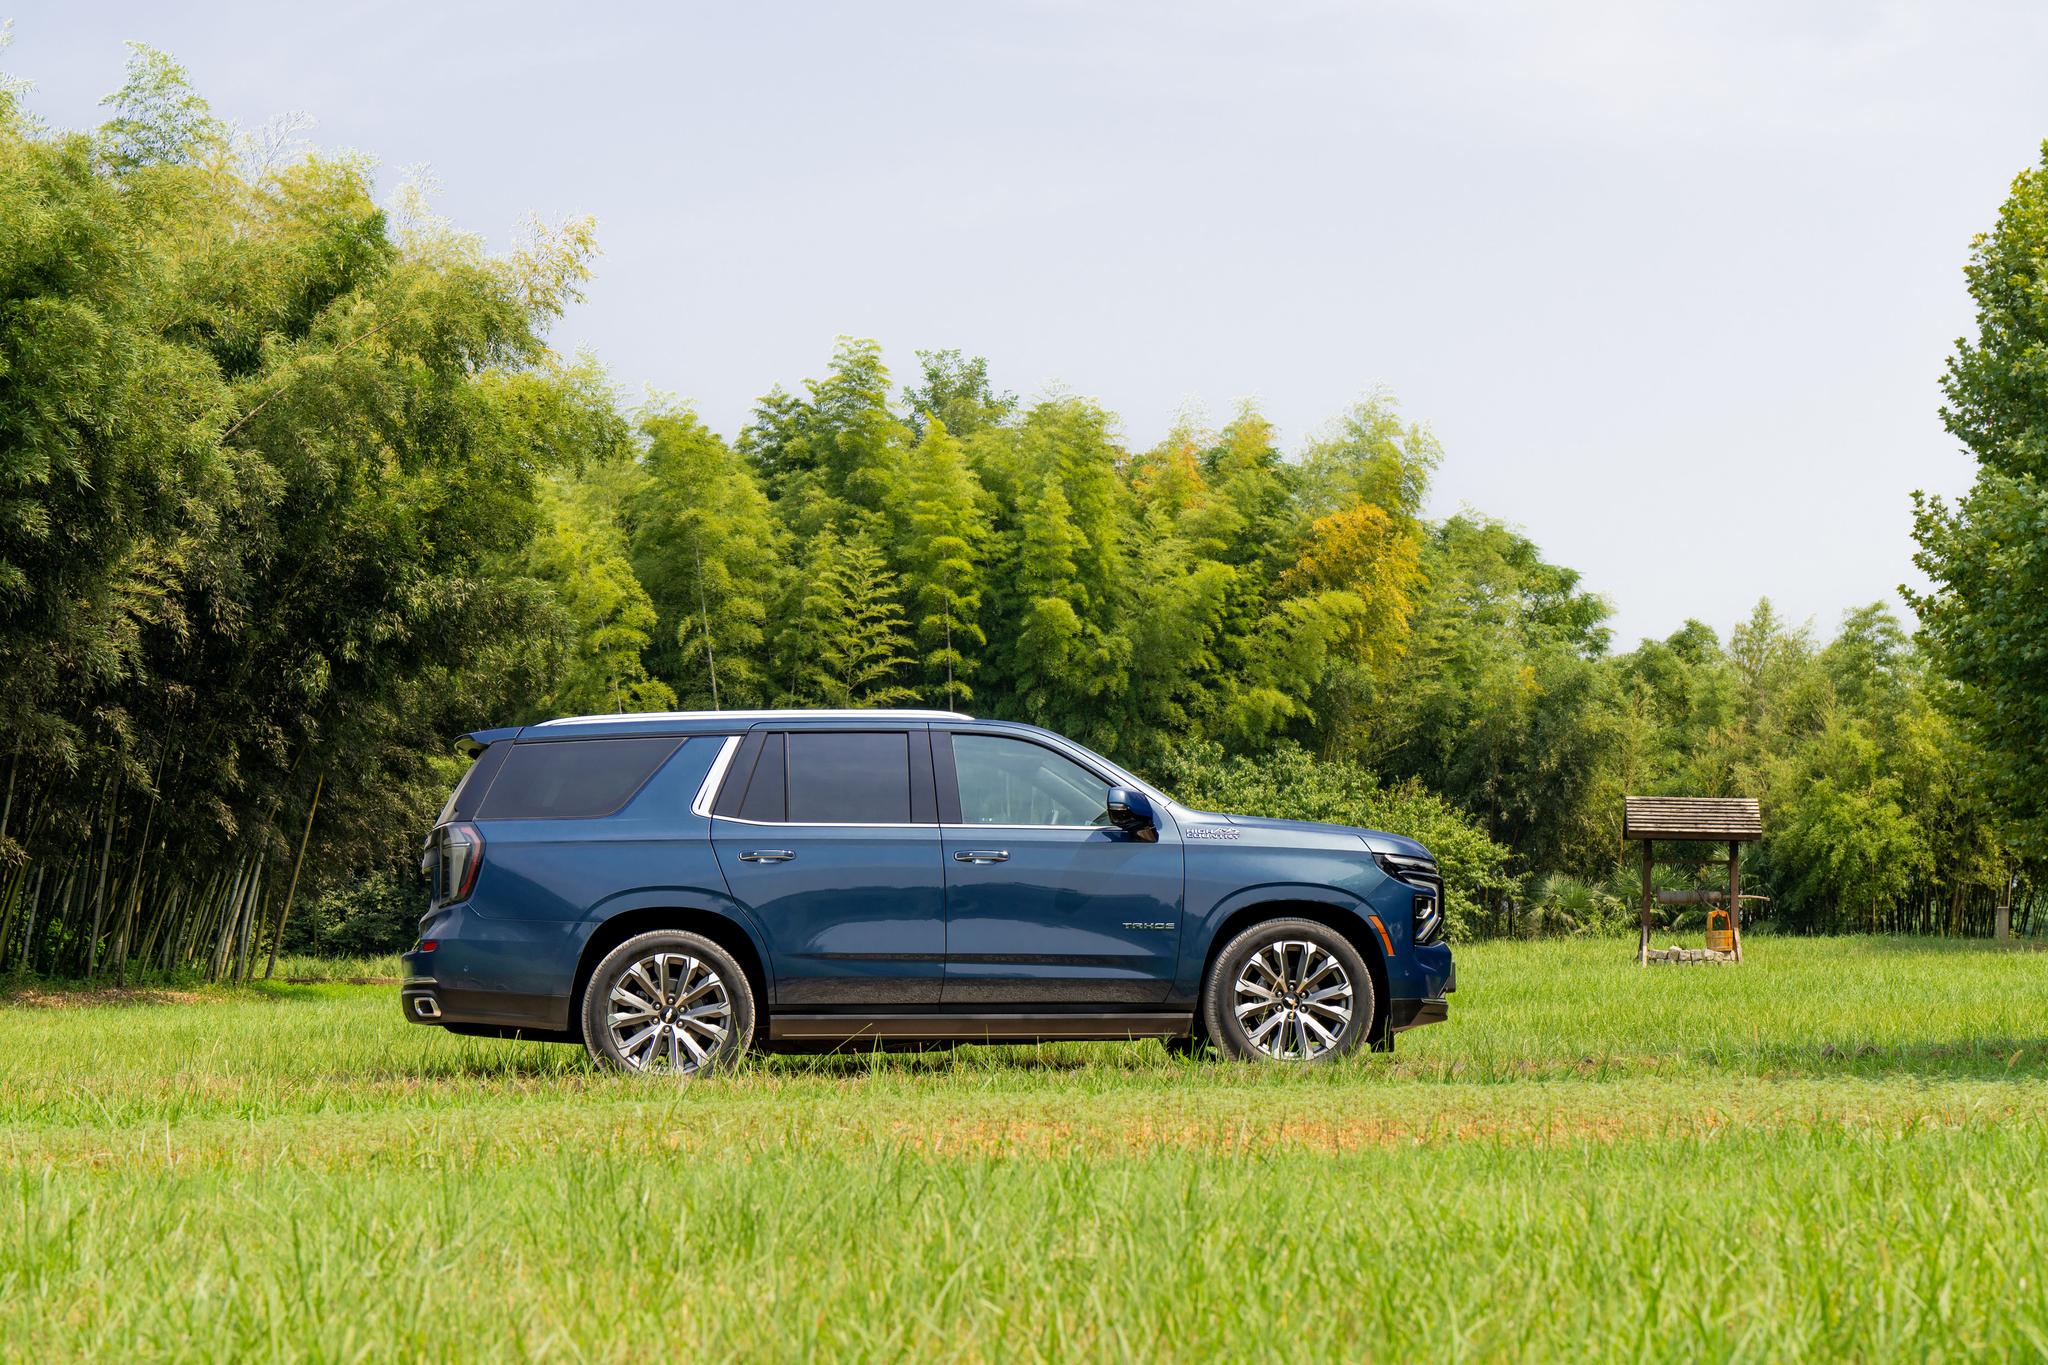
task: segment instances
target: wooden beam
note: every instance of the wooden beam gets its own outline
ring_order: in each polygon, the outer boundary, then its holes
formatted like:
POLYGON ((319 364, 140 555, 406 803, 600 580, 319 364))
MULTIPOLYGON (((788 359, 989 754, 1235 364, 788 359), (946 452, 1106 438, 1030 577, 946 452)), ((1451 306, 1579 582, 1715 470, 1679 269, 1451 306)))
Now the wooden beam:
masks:
POLYGON ((1641 892, 1638 962, 1640 966, 1648 966, 1651 917, 1654 901, 1652 878, 1654 862, 1653 841, 1645 839, 1642 846, 1641 892))
POLYGON ((1739 964, 1742 960, 1740 913, 1740 843, 1731 839, 1728 844, 1728 907, 1733 948, 1735 961, 1739 964))

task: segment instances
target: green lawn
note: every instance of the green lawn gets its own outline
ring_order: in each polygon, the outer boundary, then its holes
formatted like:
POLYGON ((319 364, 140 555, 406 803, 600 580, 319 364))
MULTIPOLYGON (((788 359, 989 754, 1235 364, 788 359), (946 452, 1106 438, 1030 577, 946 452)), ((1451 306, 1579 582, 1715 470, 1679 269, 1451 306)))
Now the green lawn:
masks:
POLYGON ((1942 1356, 2048 1354, 2048 955, 1923 942, 1757 938, 1744 968, 1636 967, 1621 942, 1479 945, 1463 951, 1451 1023, 1402 1036, 1398 1054, 1307 1073, 1170 1060, 1156 1044, 983 1049, 918 1057, 770 1058, 683 1088, 595 1074, 573 1049, 458 1039, 402 1022, 390 986, 287 985, 131 1002, 0 1005, 0 1155, 11 1177, 0 1214, 0 1357, 306 1355, 321 1357, 772 1358, 1350 1358, 1942 1356))

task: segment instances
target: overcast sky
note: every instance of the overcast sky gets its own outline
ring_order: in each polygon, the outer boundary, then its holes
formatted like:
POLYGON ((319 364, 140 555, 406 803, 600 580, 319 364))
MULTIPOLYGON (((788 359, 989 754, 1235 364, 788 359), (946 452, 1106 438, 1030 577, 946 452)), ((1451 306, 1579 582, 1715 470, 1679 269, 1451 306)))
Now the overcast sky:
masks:
POLYGON ((220 113, 247 127, 302 110, 319 145, 374 154, 387 191, 409 166, 430 167, 442 213, 502 245, 525 215, 595 214, 604 252, 596 285, 555 340, 595 350, 628 392, 675 391, 729 435, 768 386, 819 373, 837 334, 879 337, 901 379, 921 347, 985 353, 999 384, 1029 397, 1059 387, 1101 399, 1144 446, 1187 409, 1221 419, 1252 397, 1293 445, 1357 396, 1383 385, 1446 446, 1432 510, 1469 506, 1517 524, 1614 602, 1620 644, 1701 618, 1724 632, 1763 594, 1827 634, 1843 610, 1911 582, 1910 491, 1961 491, 1972 467, 1937 421, 1942 360, 1973 319, 1960 275, 1969 243, 2048 136, 2048 4, 971 4, 693 5, 179 4, 156 1, 19 7, 4 69, 33 81, 32 108, 59 126, 95 124, 132 38, 173 52, 220 113))

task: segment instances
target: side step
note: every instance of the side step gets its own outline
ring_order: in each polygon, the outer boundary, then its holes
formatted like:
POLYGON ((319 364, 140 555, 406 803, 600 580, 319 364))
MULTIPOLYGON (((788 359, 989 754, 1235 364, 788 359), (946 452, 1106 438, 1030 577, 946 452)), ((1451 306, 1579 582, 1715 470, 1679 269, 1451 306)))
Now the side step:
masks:
POLYGON ((1192 1012, 1067 1014, 983 1013, 894 1015, 840 1014, 771 1014, 768 1021, 770 1041, 852 1041, 864 1039, 898 1039, 932 1041, 1114 1041, 1188 1034, 1194 1025, 1192 1012))

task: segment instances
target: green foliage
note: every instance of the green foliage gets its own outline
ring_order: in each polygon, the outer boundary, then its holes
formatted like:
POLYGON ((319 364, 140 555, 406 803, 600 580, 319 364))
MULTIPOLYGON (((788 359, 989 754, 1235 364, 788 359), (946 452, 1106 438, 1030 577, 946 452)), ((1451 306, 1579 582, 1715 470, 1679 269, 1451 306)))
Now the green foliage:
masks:
POLYGON ((751 465, 686 409, 663 403, 649 408, 641 418, 644 478, 628 501, 633 563, 660 615, 649 665, 673 686, 684 705, 698 708, 759 706, 775 694, 769 644, 769 608, 781 592, 787 536, 775 520, 751 465))
POLYGON ((633 569, 615 501, 601 482, 586 482, 548 486, 542 497, 549 518, 529 549, 529 573, 553 587, 560 618, 562 644, 538 710, 549 715, 674 710, 678 702, 669 685, 650 676, 644 660, 659 616, 633 569))
POLYGON ((983 566, 991 533, 985 508, 987 497, 966 460, 964 450, 937 415, 930 417, 910 458, 896 532, 898 562, 902 563, 922 675, 919 691, 943 707, 966 706, 974 695, 968 679, 976 672, 987 636, 979 624, 984 583, 983 566))
POLYGON ((425 887, 417 878, 384 870, 334 886, 295 911, 284 935, 284 951, 326 959, 362 959, 397 953, 409 948, 417 937, 418 922, 428 908, 425 887))
POLYGON ((1318 759, 1297 747, 1284 744, 1258 756, 1228 756, 1211 743, 1165 748, 1154 770, 1161 786, 1190 806, 1227 812, 1306 820, 1398 832, 1421 841, 1436 856, 1445 879, 1447 932, 1454 939, 1465 938, 1490 915, 1492 903, 1510 889, 1508 850, 1491 840, 1473 818, 1412 782, 1386 787, 1369 771, 1353 763, 1318 759))
POLYGON ((1127 449, 1111 412, 1066 393, 1022 405, 964 351, 926 351, 900 399, 876 341, 840 338, 820 376, 768 392, 731 444, 670 399, 627 413, 595 363, 558 359, 543 337, 580 292, 596 245, 588 220, 573 220, 495 256, 402 190, 391 213, 373 197, 367 159, 318 155, 248 166, 175 61, 139 47, 105 126, 89 134, 49 132, 22 112, 19 85, 0 82, 0 965, 72 973, 140 965, 246 975, 254 944, 275 944, 294 876, 302 903, 364 874, 403 868, 456 770, 451 735, 561 712, 922 701, 1040 723, 1247 808, 1377 824, 1422 838, 1454 869, 1458 932, 1592 932, 1629 895, 1620 803, 1629 792, 1758 795, 1769 835, 1744 872, 1786 927, 1981 932, 1997 901, 2037 881, 2048 806, 2037 737, 2048 727, 2048 500, 2047 165, 2022 177, 1969 267, 1981 328, 1949 367, 1947 422, 1980 458, 1978 487, 1957 508, 1921 503, 1921 561, 1934 579, 1917 640, 1881 605, 1852 611, 1825 644, 1763 603, 1724 642, 1700 622, 1613 656, 1604 601, 1512 527, 1476 514, 1424 515, 1440 444, 1383 394, 1372 394, 1292 453, 1250 404, 1216 430, 1188 419, 1150 449, 1127 449))
POLYGON ((2048 143, 2043 144, 2041 163, 2018 175, 1991 231, 1977 236, 1965 275, 1977 309, 1978 337, 1959 342, 1944 381, 1943 423, 1975 456, 1979 468, 1972 490, 1955 506, 1915 493, 1917 562, 1935 584, 1929 594, 1910 594, 1937 667, 1957 685, 1949 703, 1983 756, 1985 774, 2015 842, 2036 857, 2048 852, 2048 753, 2040 739, 2048 730, 2048 143))
POLYGON ((1019 405, 1014 394, 996 392, 990 383, 986 359, 980 357, 966 358, 956 349, 917 352, 924 384, 906 388, 903 396, 913 429, 921 440, 932 420, 942 423, 956 438, 964 439, 1008 421, 1019 405))
POLYGON ((915 694, 898 680, 910 669, 908 622, 899 608, 898 585, 879 548, 861 535, 845 541, 829 530, 815 538, 794 591, 795 605, 781 639, 782 660, 790 682, 785 704, 838 707, 889 706, 912 700, 915 694))
MULTIPOLYGON (((559 366, 540 339, 588 271, 588 226, 574 222, 501 258, 431 220, 392 235, 360 161, 316 158, 247 174, 226 157, 218 126, 168 58, 139 49, 111 123, 94 137, 44 132, 8 109, 0 128, 0 472, 0 763, 0 961, 56 972, 195 967, 212 975, 249 975, 258 943, 274 942, 295 878, 306 895, 372 867, 406 867, 447 781, 448 736, 517 713, 545 695, 562 596, 529 573, 536 538, 582 579, 587 531, 550 515, 543 488, 550 471, 607 457, 624 431, 609 392, 588 368, 559 366)), ((604 649, 630 672, 631 640, 604 649)))
POLYGON ((1522 869, 1591 869, 1615 851, 1605 838, 1602 815, 1618 816, 1621 793, 1607 783, 1619 745, 1611 676, 1597 662, 1606 645, 1606 603, 1579 588, 1577 573, 1545 562, 1528 538, 1500 524, 1459 514, 1435 528, 1424 548, 1421 572, 1429 587, 1414 617, 1410 639, 1362 738, 1390 773, 1415 778, 1484 817, 1494 838, 1514 849, 1522 869))

